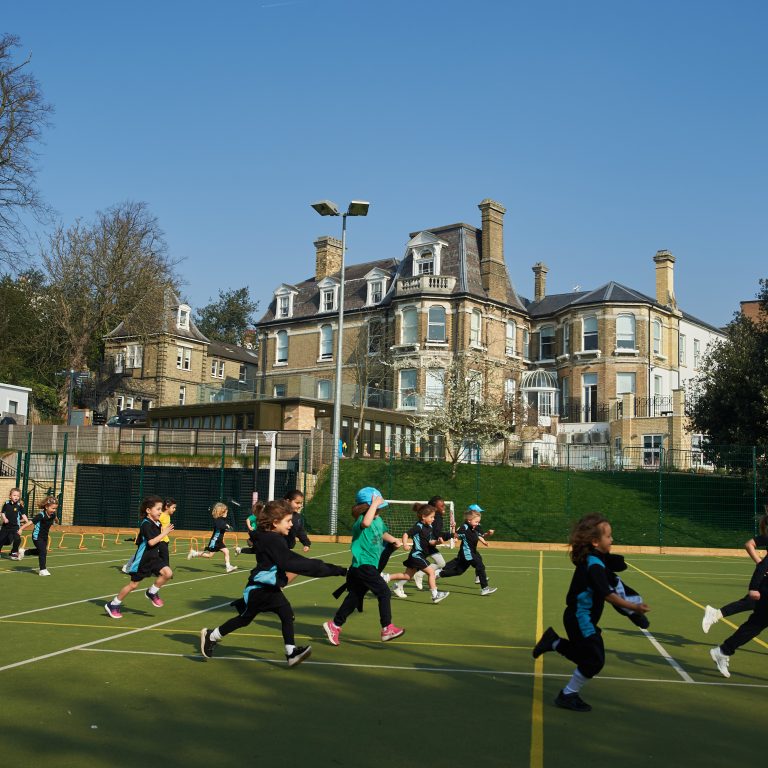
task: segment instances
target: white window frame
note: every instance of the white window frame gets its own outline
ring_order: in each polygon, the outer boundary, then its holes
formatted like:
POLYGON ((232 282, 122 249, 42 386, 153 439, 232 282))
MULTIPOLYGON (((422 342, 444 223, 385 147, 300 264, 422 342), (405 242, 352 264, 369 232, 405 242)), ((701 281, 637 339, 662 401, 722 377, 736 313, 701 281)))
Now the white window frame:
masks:
POLYGON ((686 365, 686 345, 687 340, 685 334, 679 334, 678 363, 681 367, 686 365))
POLYGON ((522 330, 522 355, 525 360, 530 360, 530 332, 528 328, 524 327, 522 330))
POLYGON ((132 345, 128 345, 126 351, 126 368, 130 369, 141 368, 143 361, 143 345, 134 344, 132 345))
POLYGON ((434 343, 447 343, 447 312, 445 307, 441 305, 431 305, 428 310, 428 319, 427 342, 434 343), (433 311, 442 311, 443 318, 442 323, 433 321, 432 316, 433 311), (442 338, 432 338, 432 330, 442 328, 442 338))
POLYGON ((386 278, 380 277, 368 281, 368 288, 367 305, 375 305, 380 303, 386 293, 386 278))
POLYGON ((191 308, 187 305, 183 304, 178 307, 177 316, 177 328, 184 330, 189 330, 190 326, 190 322, 191 308))
POLYGON ((413 276, 430 275, 435 275, 439 274, 439 256, 433 249, 413 250, 413 276))
POLYGON ((657 319, 653 320, 652 324, 653 340, 653 344, 652 348, 655 355, 659 357, 663 356, 663 328, 661 320, 657 319))
POLYGON ((636 372, 616 372, 616 395, 619 397, 624 394, 636 394, 636 372))
POLYGON ((289 335, 287 331, 283 329, 276 332, 275 355, 275 365, 287 365, 288 361, 289 347, 289 335), (284 345, 280 341, 284 339, 284 345))
POLYGON ((569 355, 571 350, 571 327, 570 323, 566 322, 563 326, 563 355, 569 355))
POLYGON ((506 321, 505 338, 505 354, 509 357, 517 357, 516 349, 517 327, 516 321, 511 320, 506 321))
POLYGON ((694 338, 693 345, 693 368, 698 370, 701 360, 701 344, 699 339, 694 338))
POLYGON ((398 408, 401 410, 416 410, 416 394, 418 383, 418 371, 414 368, 409 369, 400 369, 398 379, 398 408), (412 386, 410 381, 405 382, 406 374, 408 379, 412 379, 412 386))
POLYGON ((337 311, 337 287, 333 287, 321 289, 320 302, 320 312, 330 312, 337 311))
POLYGON ((419 325, 418 316, 418 308, 414 306, 403 307, 401 314, 401 343, 405 345, 418 343, 418 329, 419 325), (413 318, 413 323, 406 322, 406 318, 413 318))
POLYGON ((467 373, 466 382, 467 380, 467 390, 470 402, 482 403, 483 394, 483 375, 481 371, 473 369, 470 369, 467 373))
POLYGON ((239 374, 238 383, 247 383, 247 366, 244 364, 240 364, 239 369, 239 374))
POLYGON ((319 350, 319 361, 329 361, 333 359, 333 343, 334 337, 333 326, 330 324, 324 324, 320 327, 319 350))
POLYGON ((474 347, 481 347, 482 333, 482 311, 474 307, 471 312, 470 333, 470 345, 474 347))
POLYGON ((178 404, 183 407, 186 403, 186 385, 179 385, 179 400, 178 404))
POLYGON ((642 436, 643 442, 643 466, 648 467, 659 467, 661 450, 663 446, 663 435, 659 434, 648 434, 642 436))
POLYGON ((437 368, 429 368, 426 372, 425 401, 424 408, 430 410, 444 406, 445 390, 445 369, 437 368))
POLYGON ((191 358, 192 348, 185 346, 177 345, 177 360, 176 365, 177 369, 188 371, 191 370, 191 358))
POLYGON ((116 398, 116 406, 118 413, 124 409, 124 405, 125 399, 123 395, 117 395, 116 398))
POLYGON ((622 313, 617 316, 616 321, 616 351, 636 351, 636 320, 634 315, 630 313, 622 313), (628 322, 628 328, 621 327, 628 322))
POLYGON ((599 338, 598 321, 596 315, 589 315, 582 318, 582 352, 591 352, 599 350, 599 338), (594 323, 594 330, 590 329, 594 323), (590 330, 587 330, 589 324, 590 330))
POLYGON ((287 397, 287 385, 284 383, 273 384, 273 397, 278 398, 287 397))
POLYGON ((293 315, 293 308, 294 298, 296 291, 284 286, 275 291, 276 304, 275 311, 275 318, 282 319, 291 318, 293 315))
POLYGON ((125 408, 128 409, 133 409, 134 407, 134 398, 129 396, 128 395, 125 399, 125 408))
POLYGON ((126 355, 126 351, 122 350, 115 353, 114 362, 114 367, 115 373, 122 373, 125 367, 126 355))
POLYGON ((330 400, 332 396, 332 381, 328 379, 321 379, 317 381, 317 399, 324 400, 330 400))
POLYGON ((504 392, 503 396, 506 407, 510 407, 514 405, 514 403, 516 392, 516 380, 513 378, 506 378, 504 381, 504 392))
POLYGON ((372 356, 381 354, 384 348, 384 322, 382 318, 378 317, 369 318, 367 325, 367 354, 372 356))

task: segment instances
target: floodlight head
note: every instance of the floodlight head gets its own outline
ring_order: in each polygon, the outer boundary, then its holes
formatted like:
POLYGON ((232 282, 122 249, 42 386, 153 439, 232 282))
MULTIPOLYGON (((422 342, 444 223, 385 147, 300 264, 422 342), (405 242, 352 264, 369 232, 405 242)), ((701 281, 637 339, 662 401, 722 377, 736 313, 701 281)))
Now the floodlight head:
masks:
POLYGON ((336 204, 328 200, 322 200, 311 204, 311 207, 316 210, 316 212, 322 216, 336 216, 340 215, 336 204))
POLYGON ((348 216, 367 216, 370 203, 366 201, 360 201, 354 200, 350 202, 347 213, 348 216))

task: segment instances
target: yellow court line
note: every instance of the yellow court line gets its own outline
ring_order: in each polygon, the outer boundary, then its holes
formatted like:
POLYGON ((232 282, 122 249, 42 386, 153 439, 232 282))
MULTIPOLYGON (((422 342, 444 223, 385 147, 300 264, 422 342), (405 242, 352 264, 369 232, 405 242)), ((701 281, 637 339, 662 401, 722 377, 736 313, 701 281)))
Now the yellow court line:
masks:
MULTIPOLYGON (((530 768, 542 768, 543 764, 543 668, 544 654, 534 661, 533 699, 532 706, 530 768)), ((536 641, 543 633, 543 551, 539 551, 536 629, 536 641)))
MULTIPOLYGON (((140 627, 133 627, 121 624, 117 625, 66 623, 8 619, 9 620, 0 619, 0 623, 9 623, 45 626, 84 628, 102 629, 111 631, 140 629, 140 627)), ((401 645, 482 649, 519 650, 529 650, 529 646, 495 645, 450 643, 402 641, 397 644, 401 645)), ((236 636, 241 637, 276 638, 283 637, 279 634, 242 632, 238 631, 236 636)), ((200 630, 174 629, 175 633, 181 634, 200 635, 200 630)), ((370 643, 372 640, 361 640, 344 638, 344 643, 370 643)), ((148 628, 143 631, 168 633, 168 629, 160 628, 148 628)), ((320 636, 298 635, 311 639, 320 636)))
MULTIPOLYGON (((672 587, 661 580, 644 571, 631 563, 627 564, 635 570, 681 598, 704 611, 705 606, 699 603, 688 596, 672 587)), ((763 647, 768 649, 768 644, 757 637, 752 640, 763 647)), ((739 627, 724 617, 721 621, 734 629, 739 627)))

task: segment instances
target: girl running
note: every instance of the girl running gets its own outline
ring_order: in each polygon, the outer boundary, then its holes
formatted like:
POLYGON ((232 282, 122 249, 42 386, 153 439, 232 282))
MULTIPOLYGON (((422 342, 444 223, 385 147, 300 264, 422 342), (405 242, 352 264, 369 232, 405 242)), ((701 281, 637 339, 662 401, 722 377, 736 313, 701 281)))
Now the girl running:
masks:
MULTIPOLYGON (((160 523, 161 527, 165 527, 171 524, 171 516, 175 513, 177 506, 176 500, 169 498, 163 502, 163 510, 160 516, 160 523)), ((164 565, 169 565, 169 537, 167 536, 158 544, 161 559, 164 565)), ((133 560, 132 556, 122 567, 123 573, 129 574, 133 560)), ((138 545, 138 537, 136 542, 138 545)))
POLYGON ((206 659, 212 658, 216 646, 226 635, 248 625, 262 612, 276 613, 280 619, 288 667, 296 666, 311 655, 311 646, 296 646, 294 634, 294 619, 293 610, 282 589, 287 583, 286 571, 316 577, 343 576, 347 573, 345 568, 295 554, 288 548, 287 540, 292 524, 292 509, 283 501, 272 501, 260 510, 258 516, 258 528, 254 536, 257 564, 251 572, 242 598, 232 603, 239 611, 239 615, 213 630, 202 629, 200 635, 201 652, 206 659))
MULTIPOLYGON (((436 543, 430 546, 427 552, 427 556, 438 569, 445 567, 446 562, 443 556, 437 549, 438 545, 449 541, 453 538, 453 534, 449 531, 444 532, 444 525, 445 503, 444 499, 439 496, 434 496, 426 503, 435 509, 435 516, 432 525, 432 536, 436 543)), ((424 572, 419 571, 414 574, 413 581, 418 590, 423 590, 424 572)))
POLYGON ((227 574, 237 569, 237 566, 232 565, 230 561, 229 551, 224 543, 224 535, 229 527, 226 522, 226 518, 228 514, 228 508, 225 503, 219 502, 212 507, 212 516, 214 520, 214 528, 209 542, 206 548, 200 551, 191 548, 187 556, 188 561, 196 557, 212 558, 216 552, 221 551, 225 559, 225 567, 227 574))
POLYGON ((579 694, 584 684, 600 672, 605 662, 604 644, 598 624, 606 601, 625 611, 643 614, 649 610, 648 604, 628 601, 619 596, 612 585, 618 579, 606 563, 613 542, 611 525, 602 515, 595 513, 582 518, 574 525, 570 537, 570 559, 576 567, 566 599, 563 621, 568 637, 560 638, 552 627, 547 628, 531 652, 534 659, 549 651, 556 651, 578 665, 571 678, 555 699, 556 706, 575 711, 585 712, 591 710, 591 706, 582 700, 579 694))
POLYGON ((47 552, 49 545, 49 529, 57 522, 58 502, 57 497, 49 496, 40 505, 40 511, 33 519, 32 524, 34 525, 32 537, 34 547, 26 550, 26 556, 37 555, 39 559, 39 576, 51 576, 46 567, 47 552))
POLYGON ((768 549, 768 505, 765 506, 765 513, 760 519, 758 525, 759 535, 751 539, 745 543, 745 548, 750 557, 756 564, 747 594, 741 599, 727 604, 719 609, 709 605, 706 606, 702 622, 703 633, 708 633, 711 626, 723 618, 747 611, 753 611, 756 606, 756 601, 760 599, 760 592, 753 584, 759 585, 768 570, 768 557, 761 557, 757 551, 759 549, 768 549))
POLYGON ((485 534, 480 525, 483 511, 478 505, 472 504, 465 514, 465 521, 459 528, 456 533, 460 546, 458 556, 436 573, 441 579, 461 575, 471 566, 475 569, 476 581, 480 583, 480 596, 486 596, 498 591, 496 587, 489 586, 484 563, 477 549, 479 543, 489 546, 484 537, 493 535, 495 530, 491 529, 485 534))
POLYGON ((357 492, 352 512, 354 518, 351 547, 352 561, 344 587, 333 593, 338 598, 344 590, 348 593, 332 620, 325 622, 323 626, 330 643, 335 646, 339 646, 341 629, 349 616, 356 610, 362 612, 364 596, 369 590, 377 597, 381 627, 381 640, 386 642, 401 636, 405 630, 392 624, 391 605, 391 594, 386 582, 380 573, 380 565, 386 544, 398 545, 398 540, 388 533, 386 525, 378 513, 379 509, 388 506, 377 489, 372 487, 364 487, 357 492))
POLYGON ((410 546, 410 552, 404 563, 406 567, 404 573, 390 574, 388 579, 384 576, 385 580, 396 582, 393 591, 395 595, 401 598, 407 598, 403 585, 412 578, 416 573, 421 572, 427 576, 433 603, 438 603, 445 599, 451 593, 438 591, 436 585, 435 568, 427 562, 429 550, 437 544, 437 539, 433 538, 432 527, 435 517, 435 509, 427 504, 416 503, 413 507, 419 518, 418 522, 407 532, 403 536, 403 545, 407 550, 410 546), (412 544, 409 543, 409 536, 412 540, 412 544))
POLYGON ((287 539, 289 548, 294 549, 297 539, 302 543, 304 552, 308 552, 311 546, 311 541, 308 536, 304 527, 301 511, 304 503, 304 494, 298 490, 292 490, 285 494, 284 499, 289 505, 292 511, 292 520, 293 524, 287 539))
POLYGON ((145 592, 145 596, 157 607, 163 607, 164 603, 159 596, 159 590, 174 576, 170 568, 162 563, 158 545, 173 529, 173 524, 162 528, 159 521, 163 510, 163 500, 156 496, 149 496, 141 503, 140 513, 143 518, 137 538, 138 547, 129 570, 130 581, 105 607, 107 614, 114 619, 122 619, 122 602, 128 594, 137 588, 142 580, 151 575, 158 577, 153 585, 145 592))

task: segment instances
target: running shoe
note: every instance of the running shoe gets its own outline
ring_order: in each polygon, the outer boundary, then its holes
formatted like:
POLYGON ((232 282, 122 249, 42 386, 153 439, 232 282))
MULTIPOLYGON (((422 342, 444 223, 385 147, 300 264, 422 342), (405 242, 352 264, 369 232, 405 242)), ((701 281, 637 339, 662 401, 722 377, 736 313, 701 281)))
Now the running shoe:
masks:
POLYGON ((311 646, 298 646, 289 654, 285 654, 289 668, 299 664, 310 656, 312 652, 311 646))
POLYGON ((721 651, 720 647, 718 646, 710 649, 710 655, 722 675, 727 678, 730 678, 729 663, 730 657, 721 651))
POLYGON ((215 648, 217 643, 211 639, 212 630, 205 628, 200 631, 200 647, 202 655, 207 659, 213 658, 215 648))
POLYGON ((121 605, 115 605, 112 603, 105 604, 105 609, 107 613, 111 618, 116 619, 120 619, 123 617, 121 611, 121 605))
POLYGON ((436 604, 440 602, 449 596, 450 592, 443 592, 439 591, 436 595, 432 597, 432 602, 436 604))
POLYGON ((388 626, 383 628, 381 632, 381 640, 385 642, 392 640, 403 635, 405 630, 402 628, 397 627, 393 624, 391 622, 388 626))
POLYGON ((160 608, 164 606, 164 601, 159 597, 159 593, 150 593, 148 589, 145 593, 145 596, 152 602, 155 607, 160 608))
POLYGON ((337 626, 331 621, 323 622, 323 628, 325 631, 329 641, 332 645, 336 646, 340 645, 340 636, 341 628, 337 626))
POLYGON ((702 628, 704 633, 708 633, 712 625, 718 622, 723 616, 720 610, 709 605, 707 605, 704 611, 704 615, 702 621, 702 628))

